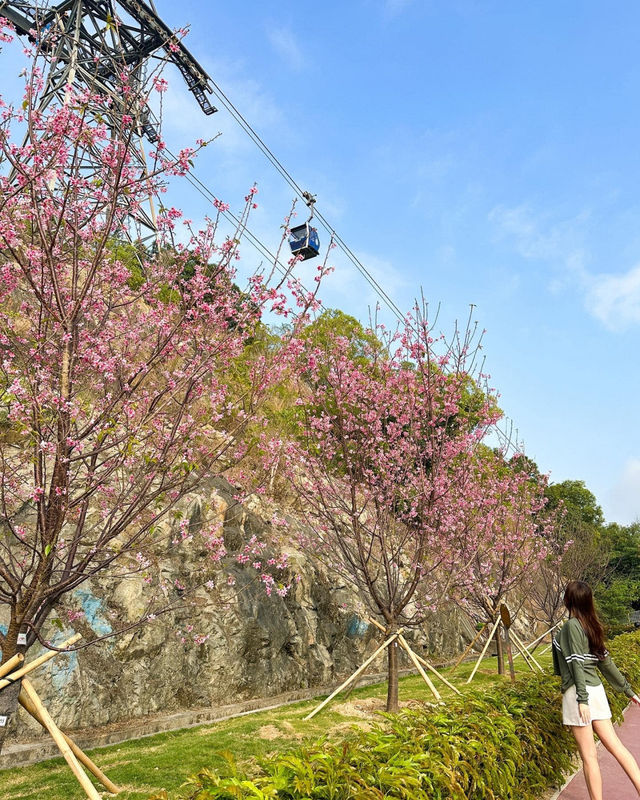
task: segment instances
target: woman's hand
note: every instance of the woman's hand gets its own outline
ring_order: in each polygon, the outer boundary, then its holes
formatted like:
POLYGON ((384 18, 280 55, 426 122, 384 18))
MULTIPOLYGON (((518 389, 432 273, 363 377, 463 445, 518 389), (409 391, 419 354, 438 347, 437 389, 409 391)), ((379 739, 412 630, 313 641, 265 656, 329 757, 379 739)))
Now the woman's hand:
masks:
POLYGON ((590 724, 591 720, 591 714, 589 705, 581 703, 579 705, 579 714, 580 718, 585 725, 590 724))

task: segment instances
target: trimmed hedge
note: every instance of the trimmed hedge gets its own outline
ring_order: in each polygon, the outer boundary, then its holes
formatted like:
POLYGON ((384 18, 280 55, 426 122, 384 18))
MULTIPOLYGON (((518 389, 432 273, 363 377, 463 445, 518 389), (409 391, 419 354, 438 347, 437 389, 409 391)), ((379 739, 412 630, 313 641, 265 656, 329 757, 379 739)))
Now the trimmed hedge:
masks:
MULTIPOLYGON (((264 762, 257 778, 238 773, 231 759, 227 776, 205 769, 188 780, 178 796, 192 800, 335 800, 380 800, 384 797, 417 800, 535 800, 552 785, 559 785, 572 765, 575 747, 572 735, 561 723, 559 684, 555 677, 535 675, 522 677, 514 687, 497 688, 483 693, 469 691, 446 707, 405 710, 396 715, 385 715, 383 722, 366 732, 357 729, 339 741, 325 740, 264 762)), ((620 635, 610 646, 612 657, 634 686, 640 687, 640 633, 620 635)), ((627 701, 626 697, 609 692, 614 721, 620 719, 627 701)))

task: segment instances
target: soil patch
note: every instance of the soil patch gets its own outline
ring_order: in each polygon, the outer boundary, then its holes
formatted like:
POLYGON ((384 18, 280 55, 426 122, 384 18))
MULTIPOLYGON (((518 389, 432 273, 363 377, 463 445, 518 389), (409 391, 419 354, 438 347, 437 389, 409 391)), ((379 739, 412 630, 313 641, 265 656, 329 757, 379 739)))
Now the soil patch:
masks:
POLYGON ((262 739, 269 740, 273 740, 277 739, 282 738, 283 734, 278 728, 273 725, 265 725, 258 729, 258 734, 262 739))
MULTIPOLYGON (((361 718, 362 719, 375 719, 376 715, 386 710, 386 701, 381 698, 368 698, 353 700, 349 701, 333 706, 333 710, 345 716, 361 718)), ((410 708, 423 707, 432 704, 427 704, 420 701, 411 700, 407 701, 400 701, 399 708, 410 708)))
POLYGON ((284 720, 279 722, 280 727, 291 737, 299 740, 305 738, 305 734, 296 730, 296 728, 288 721, 284 720))

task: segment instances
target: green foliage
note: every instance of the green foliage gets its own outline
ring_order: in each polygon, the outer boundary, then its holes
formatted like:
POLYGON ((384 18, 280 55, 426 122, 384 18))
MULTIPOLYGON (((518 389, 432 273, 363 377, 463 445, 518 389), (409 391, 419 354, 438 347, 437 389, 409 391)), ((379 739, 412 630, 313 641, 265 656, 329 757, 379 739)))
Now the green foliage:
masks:
POLYGON ((556 547, 551 558, 560 560, 558 569, 563 581, 574 580, 583 580, 592 585, 602 619, 610 633, 616 630, 623 618, 628 619, 629 598, 626 611, 623 607, 624 590, 618 579, 613 541, 619 526, 605 526, 603 513, 595 497, 586 487, 583 481, 569 480, 546 487, 545 492, 550 510, 559 512, 556 533, 556 547))
POLYGON ((462 376, 452 376, 451 380, 460 384, 461 390, 457 413, 453 414, 447 422, 447 430, 451 436, 461 430, 468 431, 474 430, 485 415, 483 410, 488 403, 492 413, 501 413, 494 396, 487 394, 486 390, 469 374, 462 376))
MULTIPOLYGON (((573 737, 561 723, 559 682, 546 675, 530 675, 509 688, 499 687, 483 693, 471 692, 446 707, 426 707, 385 716, 383 722, 368 731, 354 730, 338 742, 326 740, 265 761, 257 778, 239 772, 232 758, 227 757, 227 771, 202 770, 185 784, 179 796, 187 800, 239 800, 277 798, 281 800, 380 800, 384 797, 415 800, 536 800, 549 786, 560 784, 572 765, 575 748, 573 737)), ((633 683, 640 684, 640 633, 620 636, 609 646, 615 660, 633 683)), ((610 697, 614 719, 619 719, 627 699, 619 695, 610 697)))
POLYGON ((616 523, 608 524, 603 531, 603 537, 606 541, 610 549, 610 560, 615 566, 615 575, 635 581, 640 582, 640 523, 636 522, 626 526, 622 526, 616 523))
POLYGON ((602 618, 606 623, 610 633, 616 633, 628 626, 630 611, 640 605, 640 524, 634 523, 624 527, 613 522, 602 529, 600 535, 602 547, 606 549, 608 556, 608 568, 602 579, 595 587, 594 592, 602 618))
POLYGON ((122 262, 130 273, 130 277, 128 281, 130 288, 134 290, 138 289, 144 282, 145 278, 142 265, 147 257, 147 254, 144 246, 141 242, 133 243, 123 240, 113 240, 109 249, 113 260, 122 262))
POLYGON ((632 602, 637 599, 640 592, 640 582, 630 578, 615 575, 610 581, 597 584, 594 594, 600 616, 606 622, 609 634, 616 633, 627 626, 629 622, 629 616, 632 606, 632 602))
MULTIPOLYGON (((519 473, 525 472, 531 481, 540 482, 543 477, 540 472, 539 468, 535 461, 522 453, 518 453, 510 458, 509 463, 513 471, 519 473)), ((547 493, 544 494, 548 497, 547 493)))
POLYGON ((592 585, 600 614, 610 634, 617 633, 628 627, 630 610, 640 607, 640 522, 625 526, 614 523, 605 525, 602 511, 595 498, 582 481, 565 481, 548 487, 545 492, 551 509, 562 507, 565 511, 558 534, 560 543, 571 542, 571 546, 563 556, 563 575, 568 579, 583 579, 592 585))
MULTIPOLYGON (((624 673, 636 690, 640 684, 640 633, 632 633, 616 637, 609 645, 609 649, 612 657, 618 666, 624 673)), ((619 716, 621 709, 627 701, 625 696, 617 695, 610 698, 611 701, 617 700, 614 716, 619 716)), ((614 705, 612 701, 612 709, 614 705)))
POLYGON ((370 360, 376 355, 382 353, 383 345, 373 331, 365 329, 357 319, 337 309, 326 309, 312 322, 303 330, 302 337, 310 346, 325 350, 330 348, 334 336, 342 336, 350 342, 349 355, 355 362, 370 360))
POLYGON ((578 520, 582 523, 592 526, 601 526, 604 522, 603 512, 592 492, 587 489, 583 481, 573 480, 568 480, 548 486, 545 493, 548 499, 550 508, 554 509, 562 504, 566 510, 567 517, 573 520, 578 520))

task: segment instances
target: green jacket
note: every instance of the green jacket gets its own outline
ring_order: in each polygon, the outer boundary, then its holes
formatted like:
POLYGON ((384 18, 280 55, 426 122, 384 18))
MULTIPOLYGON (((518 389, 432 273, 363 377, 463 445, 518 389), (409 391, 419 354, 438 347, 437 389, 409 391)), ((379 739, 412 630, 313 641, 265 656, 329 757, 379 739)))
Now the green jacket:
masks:
POLYGON ((600 659, 596 656, 590 653, 588 638, 578 619, 572 617, 562 627, 553 640, 553 655, 554 673, 562 678, 561 690, 563 694, 570 686, 576 685, 577 701, 582 704, 588 704, 587 686, 597 686, 602 683, 596 668, 604 675, 614 690, 623 692, 629 697, 634 696, 634 691, 629 683, 620 672, 606 650, 604 659, 600 659))

